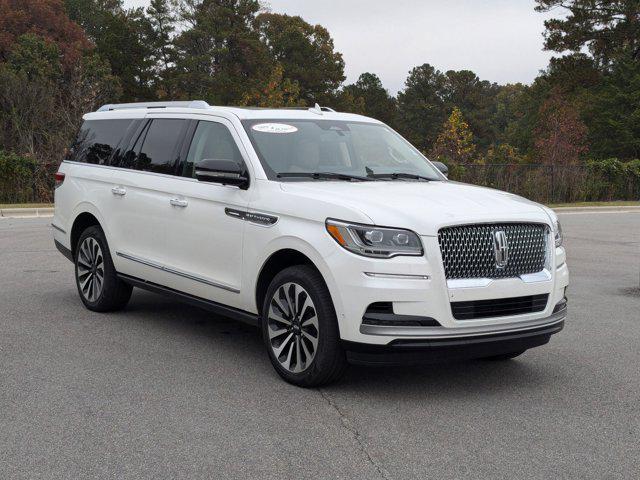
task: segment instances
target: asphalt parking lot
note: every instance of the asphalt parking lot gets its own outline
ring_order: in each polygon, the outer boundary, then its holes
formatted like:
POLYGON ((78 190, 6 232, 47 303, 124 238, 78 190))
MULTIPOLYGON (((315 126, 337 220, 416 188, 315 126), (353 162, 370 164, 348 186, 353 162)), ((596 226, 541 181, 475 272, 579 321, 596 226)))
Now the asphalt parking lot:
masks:
POLYGON ((54 249, 48 219, 0 219, 0 478, 189 478, 395 479, 410 478, 594 478, 638 478, 640 460, 640 213, 591 213, 561 214, 571 273, 570 310, 566 328, 548 344, 507 363, 472 362, 413 368, 352 368, 341 383, 319 390, 304 390, 286 384, 274 373, 255 329, 137 289, 127 310, 114 314, 95 314, 84 309, 76 293, 72 265, 54 249))

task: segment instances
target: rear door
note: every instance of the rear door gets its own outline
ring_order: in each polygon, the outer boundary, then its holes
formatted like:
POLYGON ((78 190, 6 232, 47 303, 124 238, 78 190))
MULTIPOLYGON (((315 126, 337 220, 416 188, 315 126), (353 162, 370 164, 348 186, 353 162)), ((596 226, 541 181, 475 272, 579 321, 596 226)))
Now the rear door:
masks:
POLYGON ((173 185, 176 180, 176 169, 179 162, 182 143, 189 121, 179 118, 160 118, 146 119, 132 138, 128 150, 113 162, 113 166, 120 167, 113 170, 111 190, 110 228, 117 250, 111 252, 116 268, 120 272, 159 284, 167 284, 171 277, 163 268, 166 261, 169 222, 173 185))
POLYGON ((68 212, 69 218, 63 224, 73 222, 75 211, 88 211, 96 214, 102 223, 110 245, 113 246, 113 239, 110 234, 112 226, 110 222, 113 205, 113 196, 111 192, 114 170, 109 166, 112 160, 118 153, 140 121, 138 118, 96 118, 93 114, 83 124, 75 141, 71 148, 65 161, 65 171, 67 175, 65 182, 74 188, 65 190, 74 194, 70 195, 56 195, 56 214, 59 215, 63 212, 68 212))
POLYGON ((231 122, 223 118, 208 116, 204 120, 194 120, 193 133, 179 170, 182 179, 173 184, 172 191, 175 202, 165 218, 171 227, 167 233, 167 267, 178 273, 172 281, 172 287, 196 296, 233 306, 238 306, 241 286, 243 235, 245 223, 233 214, 234 210, 243 212, 247 208, 251 187, 247 190, 215 183, 198 181, 194 175, 194 164, 203 159, 224 159, 247 164, 238 136, 231 122))

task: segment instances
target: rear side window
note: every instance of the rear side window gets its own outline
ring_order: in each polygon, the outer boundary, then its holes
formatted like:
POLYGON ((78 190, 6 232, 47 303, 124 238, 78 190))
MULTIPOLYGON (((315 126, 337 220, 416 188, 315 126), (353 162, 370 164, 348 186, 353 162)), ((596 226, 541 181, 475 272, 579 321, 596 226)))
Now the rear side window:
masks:
POLYGON ((146 133, 138 154, 131 168, 158 173, 169 174, 174 174, 176 164, 179 154, 179 142, 182 137, 183 131, 186 125, 186 121, 179 119, 154 119, 147 128, 146 133))
POLYGON ((182 175, 186 177, 194 177, 194 165, 201 160, 207 159, 226 160, 232 160, 239 164, 243 163, 242 157, 234 139, 227 127, 219 123, 208 121, 200 121, 197 126, 191 143, 187 157, 182 169, 182 175))
POLYGON ((102 165, 108 163, 111 156, 133 121, 132 119, 111 119, 107 120, 88 120, 83 123, 77 138, 71 149, 69 159, 74 161, 102 165))

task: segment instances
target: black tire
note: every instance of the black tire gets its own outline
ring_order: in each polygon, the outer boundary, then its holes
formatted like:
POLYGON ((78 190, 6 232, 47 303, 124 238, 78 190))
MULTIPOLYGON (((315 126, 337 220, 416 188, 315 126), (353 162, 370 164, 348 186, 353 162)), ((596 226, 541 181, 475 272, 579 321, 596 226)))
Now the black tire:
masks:
MULTIPOLYGON (((345 353, 341 347, 337 318, 329 291, 320 273, 312 267, 300 265, 287 268, 276 275, 268 288, 262 308, 261 319, 264 343, 271 362, 280 376, 289 383, 306 388, 322 386, 337 381, 344 373, 348 365, 345 353), (312 320, 302 321, 306 313, 301 312, 297 321, 299 326, 296 334, 293 326, 287 327, 282 323, 282 328, 290 328, 291 335, 296 335, 300 338, 297 352, 292 353, 295 358, 302 351, 301 357, 305 366, 302 372, 289 371, 277 358, 272 343, 279 340, 270 338, 270 328, 273 333, 277 328, 270 313, 273 298, 276 292, 281 293, 288 284, 296 284, 304 290, 297 297, 298 307, 309 296, 313 304, 305 307, 304 303, 298 310, 305 310, 308 318, 310 313, 315 313, 314 325, 308 324, 312 320), (317 340, 314 357, 307 363, 305 358, 313 343, 304 339, 304 330, 308 332, 310 327, 312 335, 316 335, 317 340), (304 343, 306 349, 299 347, 304 343)), ((294 350, 295 336, 290 348, 294 350)), ((300 358, 296 358, 295 362, 301 362, 300 358)), ((283 337, 289 336, 286 332, 283 337)))
MULTIPOLYGON (((133 287, 118 278, 114 267, 105 235, 99 226, 91 226, 83 231, 75 248, 74 260, 76 285, 81 299, 87 309, 98 312, 106 312, 119 310, 125 307, 131 296, 133 287), (85 270, 82 281, 86 279, 86 264, 81 249, 85 241, 96 242, 100 249, 102 260, 103 281, 100 290, 95 294, 95 298, 83 291, 79 271, 85 270)), ((93 268, 93 275, 97 270, 93 268)))
POLYGON ((512 352, 493 356, 487 357, 486 357, 482 360, 493 361, 503 361, 510 360, 519 356, 523 354, 526 350, 522 350, 520 351, 512 352))

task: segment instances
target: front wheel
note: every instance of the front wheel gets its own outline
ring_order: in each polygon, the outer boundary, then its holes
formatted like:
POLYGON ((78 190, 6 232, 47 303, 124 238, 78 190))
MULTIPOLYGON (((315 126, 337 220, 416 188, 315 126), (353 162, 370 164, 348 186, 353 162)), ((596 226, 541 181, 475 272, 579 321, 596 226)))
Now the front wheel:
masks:
POLYGON ((342 376, 347 366, 346 356, 340 345, 340 339, 337 320, 331 297, 322 277, 316 270, 308 266, 292 266, 277 274, 268 288, 262 310, 262 322, 263 338, 272 364, 281 377, 290 383, 303 387, 315 387, 334 382, 342 376))

